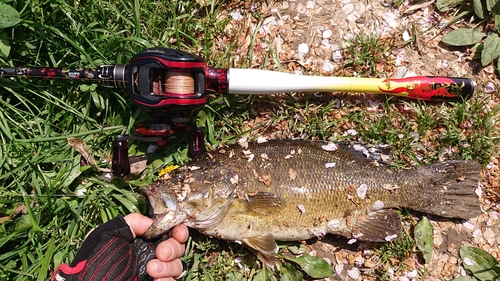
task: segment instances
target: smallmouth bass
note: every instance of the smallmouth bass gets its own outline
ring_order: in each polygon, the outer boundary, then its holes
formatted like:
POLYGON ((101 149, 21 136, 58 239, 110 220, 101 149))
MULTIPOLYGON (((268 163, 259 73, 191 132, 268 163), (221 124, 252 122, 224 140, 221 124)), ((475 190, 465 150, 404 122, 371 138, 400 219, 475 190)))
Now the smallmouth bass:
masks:
POLYGON ((378 165, 366 157, 367 151, 346 143, 330 143, 319 141, 295 140, 275 140, 262 143, 237 144, 220 148, 196 158, 185 166, 171 172, 168 179, 141 188, 148 201, 155 220, 144 236, 148 239, 161 235, 177 224, 183 223, 205 234, 227 240, 241 241, 255 251, 264 262, 273 265, 272 257, 278 250, 276 241, 306 240, 315 237, 321 237, 329 233, 364 241, 391 241, 401 234, 401 220, 393 209, 402 207, 443 217, 469 219, 482 214, 476 193, 481 166, 473 161, 455 161, 441 162, 409 169, 394 169, 378 165))

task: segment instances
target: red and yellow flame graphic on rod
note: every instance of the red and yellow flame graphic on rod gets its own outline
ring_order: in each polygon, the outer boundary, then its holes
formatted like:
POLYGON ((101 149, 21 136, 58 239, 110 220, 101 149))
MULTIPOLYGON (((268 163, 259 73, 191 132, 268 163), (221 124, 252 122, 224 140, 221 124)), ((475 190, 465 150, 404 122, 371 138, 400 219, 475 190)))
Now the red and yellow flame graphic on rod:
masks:
POLYGON ((425 100, 430 100, 443 98, 447 99, 461 96, 464 91, 463 88, 467 86, 464 81, 458 81, 445 77, 436 77, 418 76, 420 77, 398 78, 389 78, 382 81, 384 85, 378 87, 381 92, 394 95, 398 95, 425 100))

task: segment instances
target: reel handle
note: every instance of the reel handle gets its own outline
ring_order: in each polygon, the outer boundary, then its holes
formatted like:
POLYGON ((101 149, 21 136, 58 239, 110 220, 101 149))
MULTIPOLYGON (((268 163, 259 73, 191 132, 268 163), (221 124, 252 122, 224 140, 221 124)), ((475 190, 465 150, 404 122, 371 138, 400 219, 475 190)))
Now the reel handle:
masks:
POLYGON ((130 174, 130 163, 128 155, 128 144, 127 140, 120 135, 117 135, 112 143, 112 172, 114 176, 122 177, 130 174))

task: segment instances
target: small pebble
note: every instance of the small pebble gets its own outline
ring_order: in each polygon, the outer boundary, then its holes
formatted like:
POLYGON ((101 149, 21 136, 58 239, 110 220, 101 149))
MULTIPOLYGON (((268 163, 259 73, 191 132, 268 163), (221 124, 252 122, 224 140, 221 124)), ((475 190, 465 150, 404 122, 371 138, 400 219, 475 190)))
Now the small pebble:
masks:
POLYGON ((343 271, 344 265, 343 263, 339 263, 335 265, 335 272, 337 275, 341 275, 342 271, 343 271))
POLYGON ((361 184, 356 190, 357 195, 360 199, 364 199, 366 195, 368 188, 369 187, 365 184, 361 184))
POLYGON ((375 201, 372 207, 373 212, 374 211, 379 210, 383 208, 384 208, 384 203, 382 201, 378 200, 376 201, 375 201))
POLYGON ((309 47, 306 43, 302 43, 298 46, 298 50, 300 54, 304 54, 308 53, 309 49, 309 47))
POLYGON ((408 31, 406 29, 403 33, 403 40, 406 41, 410 40, 411 37, 408 31))
POLYGON ((332 220, 327 223, 327 228, 331 229, 336 228, 340 226, 340 221, 336 219, 332 220))
POLYGON ((355 268, 353 268, 349 270, 347 270, 347 275, 353 279, 357 281, 360 276, 360 272, 359 269, 354 267, 355 268))
POLYGON ((326 150, 327 151, 334 151, 338 149, 338 147, 335 143, 331 142, 330 142, 326 145, 322 145, 322 149, 326 150))
POLYGON ((327 163, 325 164, 325 168, 331 168, 335 167, 336 163, 334 162, 330 162, 332 163, 327 163))
POLYGON ((385 239, 385 240, 389 242, 397 238, 398 236, 397 234, 393 234, 393 235, 386 236, 385 239))
POLYGON ((495 91, 495 85, 491 82, 490 82, 486 85, 485 89, 486 87, 486 92, 491 93, 494 91, 495 91))
POLYGON ((328 62, 324 62, 323 67, 322 67, 324 71, 329 73, 333 72, 334 68, 333 64, 327 61, 328 62))
POLYGON ((333 30, 328 29, 326 30, 324 30, 322 36, 323 39, 327 39, 331 37, 333 32, 331 31, 333 30))

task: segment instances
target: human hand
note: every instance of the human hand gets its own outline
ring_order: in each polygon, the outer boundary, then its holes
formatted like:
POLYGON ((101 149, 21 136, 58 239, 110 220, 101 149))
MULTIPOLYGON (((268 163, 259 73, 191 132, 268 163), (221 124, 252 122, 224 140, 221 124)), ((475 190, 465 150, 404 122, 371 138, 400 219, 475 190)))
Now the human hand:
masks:
MULTIPOLYGON (((183 273, 184 269, 183 263, 181 262, 180 257, 184 254, 185 248, 184 243, 187 241, 189 234, 188 228, 184 225, 178 225, 170 231, 168 239, 158 244, 155 251, 156 259, 150 260, 147 264, 147 273, 156 281, 173 281, 183 273)), ((137 213, 133 213, 124 217, 131 230, 134 237, 143 235, 154 221, 147 217, 137 213)))
POLYGON ((187 240, 189 233, 186 226, 180 225, 172 229, 167 239, 158 243, 143 240, 135 237, 143 235, 152 223, 152 219, 137 213, 133 213, 123 217, 119 216, 111 220, 91 231, 78 251, 71 264, 61 264, 54 273, 52 280, 64 280, 68 281, 81 280, 98 281, 96 280, 137 281, 153 280, 162 281, 173 281, 183 273, 183 263, 180 259, 185 250, 184 244, 187 240))

